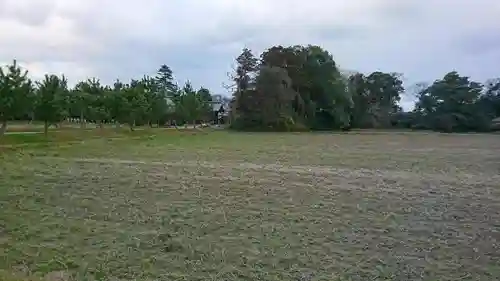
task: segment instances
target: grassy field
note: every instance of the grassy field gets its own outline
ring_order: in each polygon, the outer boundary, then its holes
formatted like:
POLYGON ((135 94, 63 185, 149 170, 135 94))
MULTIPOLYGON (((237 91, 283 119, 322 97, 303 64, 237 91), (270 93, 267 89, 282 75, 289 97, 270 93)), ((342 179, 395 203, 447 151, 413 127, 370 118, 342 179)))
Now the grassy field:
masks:
POLYGON ((47 277, 54 280, 194 280, 499 280, 500 274, 500 135, 453 135, 416 133, 282 134, 248 134, 223 132, 184 132, 156 130, 141 138, 91 139, 70 144, 52 143, 42 148, 31 146, 0 152, 0 273, 21 278, 47 277))

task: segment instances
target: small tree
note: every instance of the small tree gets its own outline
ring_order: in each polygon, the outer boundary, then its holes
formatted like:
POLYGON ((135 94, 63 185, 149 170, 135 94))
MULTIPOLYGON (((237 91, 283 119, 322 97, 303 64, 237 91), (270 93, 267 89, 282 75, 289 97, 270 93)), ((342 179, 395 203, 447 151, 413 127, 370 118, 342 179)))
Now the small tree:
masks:
POLYGON ((99 79, 94 78, 87 80, 84 84, 84 90, 89 96, 89 104, 88 109, 90 118, 96 122, 99 128, 103 128, 103 124, 109 117, 109 111, 107 99, 107 92, 104 86, 100 83, 99 79))
POLYGON ((85 128, 85 121, 89 116, 90 96, 86 87, 86 82, 79 82, 75 87, 71 93, 71 100, 70 100, 73 111, 74 109, 74 114, 79 116, 80 127, 83 129, 85 128))
POLYGON ((176 104, 176 112, 187 124, 190 120, 195 128, 196 126, 196 121, 202 119, 207 111, 208 105, 208 101, 204 101, 204 93, 196 92, 193 88, 189 80, 184 86, 176 104))
POLYGON ((27 71, 22 71, 14 59, 13 64, 5 66, 4 68, 0 67, 0 137, 4 134, 7 129, 7 121, 14 118, 17 115, 21 113, 26 113, 33 103, 32 93, 32 83, 27 77, 27 71))
POLYGON ((212 96, 209 90, 203 87, 201 87, 196 93, 201 104, 201 110, 200 115, 204 122, 208 119, 212 119, 213 117, 213 107, 212 105, 214 101, 212 96))
POLYGON ((55 75, 46 75, 43 81, 37 83, 38 87, 36 91, 37 101, 35 110, 37 118, 44 121, 44 133, 46 137, 48 133, 48 127, 63 120, 68 114, 67 109, 68 99, 67 79, 63 76, 61 78, 55 75))
POLYGON ((153 78, 145 76, 141 81, 144 91, 144 96, 148 105, 146 112, 146 117, 149 125, 151 128, 153 123, 156 123, 159 127, 161 120, 165 120, 165 117, 168 111, 167 95, 169 92, 164 89, 161 83, 157 80, 153 78))
POLYGON ((132 80, 130 85, 123 86, 122 95, 119 101, 122 105, 122 112, 125 114, 120 114, 120 121, 128 124, 131 131, 133 131, 137 121, 141 120, 146 114, 148 109, 147 101, 145 95, 145 88, 142 82, 136 80, 132 80))
POLYGON ((126 102, 124 94, 124 90, 126 86, 118 80, 116 80, 112 88, 108 89, 109 93, 108 94, 108 104, 107 106, 109 111, 109 115, 112 120, 114 120, 116 127, 118 128, 120 127, 120 123, 124 121, 127 114, 126 110, 126 102))

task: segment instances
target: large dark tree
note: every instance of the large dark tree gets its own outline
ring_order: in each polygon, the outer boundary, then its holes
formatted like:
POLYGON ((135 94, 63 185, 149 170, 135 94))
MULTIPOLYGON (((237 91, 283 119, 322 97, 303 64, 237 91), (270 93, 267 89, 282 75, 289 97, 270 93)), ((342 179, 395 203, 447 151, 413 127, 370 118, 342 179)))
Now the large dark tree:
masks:
POLYGON ((282 47, 280 46, 271 48, 262 54, 262 63, 265 65, 279 67, 286 69, 288 74, 292 81, 292 89, 299 94, 297 98, 293 100, 294 109, 298 117, 297 122, 303 122, 314 129, 336 129, 349 125, 349 119, 348 110, 352 105, 352 98, 347 90, 345 82, 332 56, 325 50, 320 47, 311 45, 306 47, 302 46, 282 47))
POLYGON ((244 48, 241 53, 236 59, 237 65, 234 74, 230 77, 234 83, 233 87, 233 96, 230 107, 231 107, 231 118, 233 121, 237 119, 240 114, 246 114, 245 110, 249 107, 244 104, 244 97, 241 95, 247 95, 247 91, 253 91, 255 74, 257 70, 258 64, 258 60, 253 54, 250 49, 244 48))
POLYGON ((436 81, 428 87, 422 90, 419 94, 419 99, 416 105, 416 111, 419 115, 423 127, 447 132, 477 130, 486 128, 486 118, 478 111, 477 103, 480 99, 483 88, 481 84, 470 80, 469 77, 461 76, 454 71, 447 74, 441 79, 436 81), (478 124, 478 118, 480 118, 485 125, 478 124))
POLYGON ((354 103, 354 107, 351 112, 351 123, 352 127, 363 128, 386 127, 390 127, 392 116, 402 109, 398 105, 404 90, 403 84, 399 74, 393 73, 374 72, 367 76, 360 73, 353 74, 349 79, 348 86, 353 98, 354 103))
POLYGON ((486 82, 486 88, 484 94, 480 97, 477 110, 482 112, 488 119, 492 119, 500 116, 500 79, 493 79, 486 82))
POLYGON ((372 110, 370 100, 370 95, 367 84, 367 79, 365 75, 360 73, 355 73, 349 77, 348 82, 348 88, 350 93, 351 93, 354 105, 351 111, 351 127, 358 128, 365 128, 372 127, 374 122, 373 121, 372 110))
POLYGON ((256 78, 254 89, 247 90, 241 93, 240 100, 242 111, 234 122, 234 126, 240 130, 277 131, 287 131, 293 129, 294 125, 292 102, 297 94, 291 87, 292 82, 285 69, 277 67, 262 66, 256 78))

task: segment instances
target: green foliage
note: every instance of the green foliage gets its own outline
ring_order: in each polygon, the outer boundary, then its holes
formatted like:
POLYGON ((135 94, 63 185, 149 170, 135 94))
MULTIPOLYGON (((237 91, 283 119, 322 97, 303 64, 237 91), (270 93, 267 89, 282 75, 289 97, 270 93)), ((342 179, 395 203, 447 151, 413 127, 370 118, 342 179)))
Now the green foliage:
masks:
POLYGON ((205 121, 209 118, 211 118, 211 112, 212 108, 210 103, 212 98, 208 89, 202 88, 196 92, 193 88, 192 85, 188 80, 185 84, 180 92, 175 105, 175 110, 177 114, 178 119, 183 123, 188 123, 192 122, 194 126, 197 121, 205 121))
POLYGON ((160 66, 158 70, 157 75, 154 79, 155 79, 158 89, 161 93, 164 96, 171 97, 176 96, 178 92, 178 88, 176 84, 174 83, 173 74, 172 70, 165 64, 160 66))
POLYGON ((393 115, 401 110, 398 104, 401 99, 401 95, 404 91, 403 83, 398 73, 392 73, 374 72, 367 76, 360 73, 352 74, 348 80, 348 90, 351 94, 353 99, 354 105, 351 111, 351 126, 361 128, 375 128, 379 127, 386 128, 391 126, 391 119, 393 115))
POLYGON ((78 116, 82 129, 86 124, 82 121, 89 117, 90 95, 85 87, 87 86, 85 82, 79 82, 74 89, 70 91, 70 116, 78 116))
POLYGON ((487 112, 483 112, 480 108, 480 103, 483 87, 480 83, 472 81, 467 77, 461 76, 456 72, 450 72, 441 79, 436 81, 428 87, 423 89, 419 92, 419 99, 417 103, 415 112, 418 113, 421 127, 447 132, 477 130, 486 130, 491 116, 486 116, 487 112))
POLYGON ((143 88, 145 101, 146 99, 147 106, 145 110, 145 117, 150 126, 154 123, 159 124, 164 117, 167 113, 169 109, 169 104, 167 103, 167 99, 170 94, 171 97, 171 91, 168 87, 172 87, 167 82, 167 89, 162 81, 154 78, 145 76, 141 81, 143 88))
POLYGON ((148 109, 148 105, 147 100, 145 94, 146 89, 146 85, 140 81, 136 80, 131 80, 130 84, 125 86, 122 91, 123 96, 120 100, 121 104, 121 112, 124 114, 120 114, 119 119, 120 122, 128 124, 131 130, 132 130, 138 122, 142 122, 145 115, 148 109))
POLYGON ((68 113, 69 98, 68 94, 67 81, 64 76, 60 77, 53 75, 46 75, 43 81, 37 83, 35 113, 38 119, 44 121, 44 131, 46 136, 47 134, 48 126, 62 121, 67 117, 68 113))
POLYGON ((491 80, 485 86, 461 76, 456 72, 451 72, 430 86, 420 87, 417 95, 418 101, 414 112, 404 112, 399 104, 405 91, 401 74, 377 71, 369 74, 355 73, 347 75, 341 73, 331 54, 318 46, 274 46, 262 53, 258 62, 249 49, 244 49, 237 59, 236 73, 232 77, 236 86, 233 94, 231 127, 238 130, 289 130, 291 126, 305 127, 314 130, 347 130, 351 128, 400 128, 429 129, 449 132, 456 131, 486 131, 491 129, 492 119, 500 115, 500 80, 491 80), (288 124, 283 126, 277 124, 288 124))
POLYGON ((229 116, 230 127, 239 130, 274 131, 317 130, 349 130, 353 128, 403 128, 435 130, 448 132, 461 131, 488 131, 498 127, 492 120, 500 116, 500 79, 491 79, 483 85, 453 71, 430 85, 419 84, 416 95, 417 103, 413 112, 404 112, 399 103, 406 92, 401 74, 377 71, 370 73, 342 72, 330 53, 321 47, 312 45, 296 46, 273 46, 256 57, 249 48, 244 48, 236 60, 235 72, 230 76, 232 94, 231 101, 218 95, 212 95, 209 89, 202 87, 196 90, 189 81, 181 88, 175 83, 172 69, 164 64, 159 67, 154 77, 145 76, 125 84, 117 80, 112 86, 103 84, 99 79, 94 78, 79 82, 72 89, 68 89, 66 79, 51 75, 45 77, 45 81, 33 83, 15 62, 0 69, 0 136, 5 132, 8 120, 41 120, 48 126, 68 118, 73 122, 78 119, 83 129, 86 122, 96 123, 101 128, 105 123, 126 124, 132 129, 137 125, 150 125, 198 123, 226 121, 229 116))
POLYGON ((19 116, 29 111, 33 104, 33 87, 31 82, 27 77, 28 72, 21 69, 17 64, 15 59, 12 64, 4 67, 0 67, 0 137, 7 130, 7 121, 19 116))
POLYGON ((244 112, 235 121, 237 126, 243 129, 254 130, 279 131, 287 131, 291 130, 295 122, 292 117, 292 100, 296 95, 291 87, 291 80, 284 69, 277 67, 262 66, 255 80, 255 89, 246 90, 241 92, 240 101, 243 106, 239 109, 244 112))
POLYGON ((212 118, 213 114, 213 110, 212 103, 214 100, 210 92, 207 88, 201 87, 196 93, 198 98, 200 102, 200 118, 204 120, 204 121, 209 120, 212 118))
POLYGON ((92 78, 83 83, 83 92, 87 93, 88 103, 88 118, 94 121, 101 127, 104 122, 109 119, 110 115, 109 113, 108 100, 109 99, 107 94, 109 91, 102 85, 98 79, 92 78))
POLYGON ((339 129, 349 124, 349 109, 353 104, 351 94, 332 57, 328 52, 317 46, 297 46, 287 47, 277 46, 269 49, 261 55, 261 62, 259 68, 251 67, 254 60, 249 59, 241 60, 249 56, 246 48, 238 58, 237 76, 243 81, 236 81, 238 85, 246 86, 247 88, 240 86, 235 94, 235 128, 251 122, 254 129, 265 130, 276 127, 277 122, 287 124, 286 128, 292 124, 301 124, 312 129, 339 129), (242 76, 239 70, 256 71, 254 76, 247 74, 242 76), (267 110, 272 110, 272 114, 267 110), (251 65, 247 66, 242 63, 251 65), (260 79, 260 83, 256 82, 260 79))

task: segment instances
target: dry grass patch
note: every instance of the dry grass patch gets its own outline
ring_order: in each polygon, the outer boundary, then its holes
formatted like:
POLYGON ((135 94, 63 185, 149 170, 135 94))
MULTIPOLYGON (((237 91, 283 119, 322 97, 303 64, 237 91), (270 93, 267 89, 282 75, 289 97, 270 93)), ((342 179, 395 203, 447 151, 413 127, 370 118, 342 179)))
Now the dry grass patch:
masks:
POLYGON ((0 244, 0 268, 11 270, 22 265, 32 275, 43 276, 55 272, 70 272, 74 279, 174 280, 495 280, 499 275, 500 206, 498 137, 483 135, 462 136, 387 134, 383 135, 343 134, 239 134, 216 132, 194 135, 165 133, 143 140, 112 142, 91 142, 56 149, 32 150, 6 156, 1 164, 0 191, 0 244))

